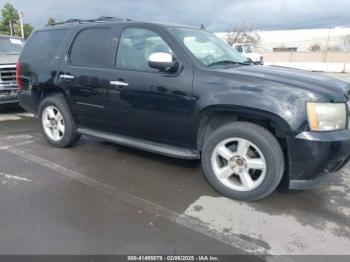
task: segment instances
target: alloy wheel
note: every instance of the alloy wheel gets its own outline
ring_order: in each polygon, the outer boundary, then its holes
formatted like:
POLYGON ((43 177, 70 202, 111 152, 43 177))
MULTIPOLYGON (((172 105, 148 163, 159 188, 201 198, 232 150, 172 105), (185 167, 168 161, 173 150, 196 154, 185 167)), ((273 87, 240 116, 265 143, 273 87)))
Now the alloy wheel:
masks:
POLYGON ((264 179, 266 175, 267 164, 264 156, 260 149, 253 143, 243 138, 228 138, 217 144, 212 153, 211 162, 214 173, 218 180, 223 184, 231 189, 239 191, 249 191, 258 187, 264 179))
POLYGON ((64 120, 61 113, 56 107, 53 106, 49 106, 44 109, 42 116, 42 124, 45 132, 48 137, 52 140, 56 142, 60 141, 63 137, 65 132, 65 125, 64 120))

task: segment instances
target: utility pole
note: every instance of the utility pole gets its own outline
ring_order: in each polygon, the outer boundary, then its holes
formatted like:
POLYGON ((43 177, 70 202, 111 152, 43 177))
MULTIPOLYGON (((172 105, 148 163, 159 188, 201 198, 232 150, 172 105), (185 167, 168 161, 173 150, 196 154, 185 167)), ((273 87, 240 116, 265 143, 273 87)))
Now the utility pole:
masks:
POLYGON ((328 56, 329 47, 330 35, 332 27, 329 27, 327 41, 326 47, 325 62, 327 62, 328 56))
POLYGON ((13 36, 13 33, 12 22, 10 19, 9 21, 10 35, 13 36))
POLYGON ((23 16, 22 18, 23 14, 22 12, 19 12, 20 21, 21 33, 22 38, 24 38, 24 34, 23 21, 23 16))

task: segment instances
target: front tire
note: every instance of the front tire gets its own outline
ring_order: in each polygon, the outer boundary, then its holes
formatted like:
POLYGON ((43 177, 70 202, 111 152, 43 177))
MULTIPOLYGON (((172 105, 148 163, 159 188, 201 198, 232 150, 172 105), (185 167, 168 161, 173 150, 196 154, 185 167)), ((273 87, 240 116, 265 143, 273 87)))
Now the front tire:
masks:
POLYGON ((48 142, 52 145, 56 147, 62 148, 71 146, 75 143, 80 139, 80 135, 76 131, 76 126, 73 118, 71 114, 68 106, 63 95, 58 94, 56 95, 50 96, 44 99, 40 105, 38 115, 39 124, 43 135, 48 142))
POLYGON ((284 170, 284 156, 281 148, 275 137, 268 131, 262 127, 251 123, 243 122, 234 122, 225 125, 219 128, 211 134, 205 142, 202 153, 202 167, 204 175, 212 186, 219 192, 225 196, 239 200, 252 201, 264 198, 273 192, 281 181, 284 170))

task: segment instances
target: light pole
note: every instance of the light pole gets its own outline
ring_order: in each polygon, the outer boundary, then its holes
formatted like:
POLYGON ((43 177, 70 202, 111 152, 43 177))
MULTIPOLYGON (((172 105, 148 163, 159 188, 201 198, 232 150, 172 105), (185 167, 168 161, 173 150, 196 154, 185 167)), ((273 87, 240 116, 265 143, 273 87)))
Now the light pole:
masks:
POLYGON ((9 22, 10 35, 13 36, 13 33, 12 22, 10 19, 9 22))
POLYGON ((327 41, 326 47, 325 62, 327 62, 328 56, 329 47, 330 35, 332 27, 329 27, 327 41))
POLYGON ((24 38, 24 34, 23 21, 23 17, 22 19, 23 13, 21 12, 19 12, 20 21, 21 33, 22 38, 24 38))

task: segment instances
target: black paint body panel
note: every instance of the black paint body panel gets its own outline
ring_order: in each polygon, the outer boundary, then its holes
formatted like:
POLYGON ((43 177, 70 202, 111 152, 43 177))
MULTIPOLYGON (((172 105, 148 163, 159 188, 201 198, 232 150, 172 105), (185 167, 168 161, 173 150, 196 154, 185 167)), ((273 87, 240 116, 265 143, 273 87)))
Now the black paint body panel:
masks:
POLYGON ((350 130, 343 131, 341 140, 335 141, 326 135, 314 134, 322 137, 317 141, 303 137, 297 138, 298 134, 309 131, 305 105, 307 101, 338 102, 347 102, 350 89, 349 84, 323 75, 303 71, 277 67, 241 65, 208 69, 200 66, 185 47, 177 41, 168 30, 171 26, 148 23, 128 22, 108 22, 111 29, 111 57, 104 68, 86 68, 69 65, 69 49, 76 35, 82 30, 89 27, 106 27, 104 23, 89 23, 73 25, 64 25, 35 30, 54 30, 58 28, 70 30, 59 49, 54 61, 47 65, 35 65, 27 61, 21 65, 21 79, 28 82, 24 89, 31 92, 22 92, 19 96, 23 106, 33 112, 37 111, 37 102, 28 98, 28 94, 35 97, 44 90, 58 90, 65 95, 78 126, 143 139, 201 152, 200 134, 206 123, 215 112, 225 112, 233 116, 241 115, 270 121, 281 139, 285 139, 288 158, 288 174, 290 180, 308 180, 323 174, 325 170, 332 172, 348 160, 350 148, 350 130), (179 70, 174 73, 150 72, 139 72, 116 69, 114 64, 118 43, 122 30, 128 27, 143 27, 158 33, 172 49, 181 63, 179 70), (129 86, 117 88, 108 83, 115 80, 128 82, 129 86), (74 75, 74 80, 59 80, 59 74, 74 75))

